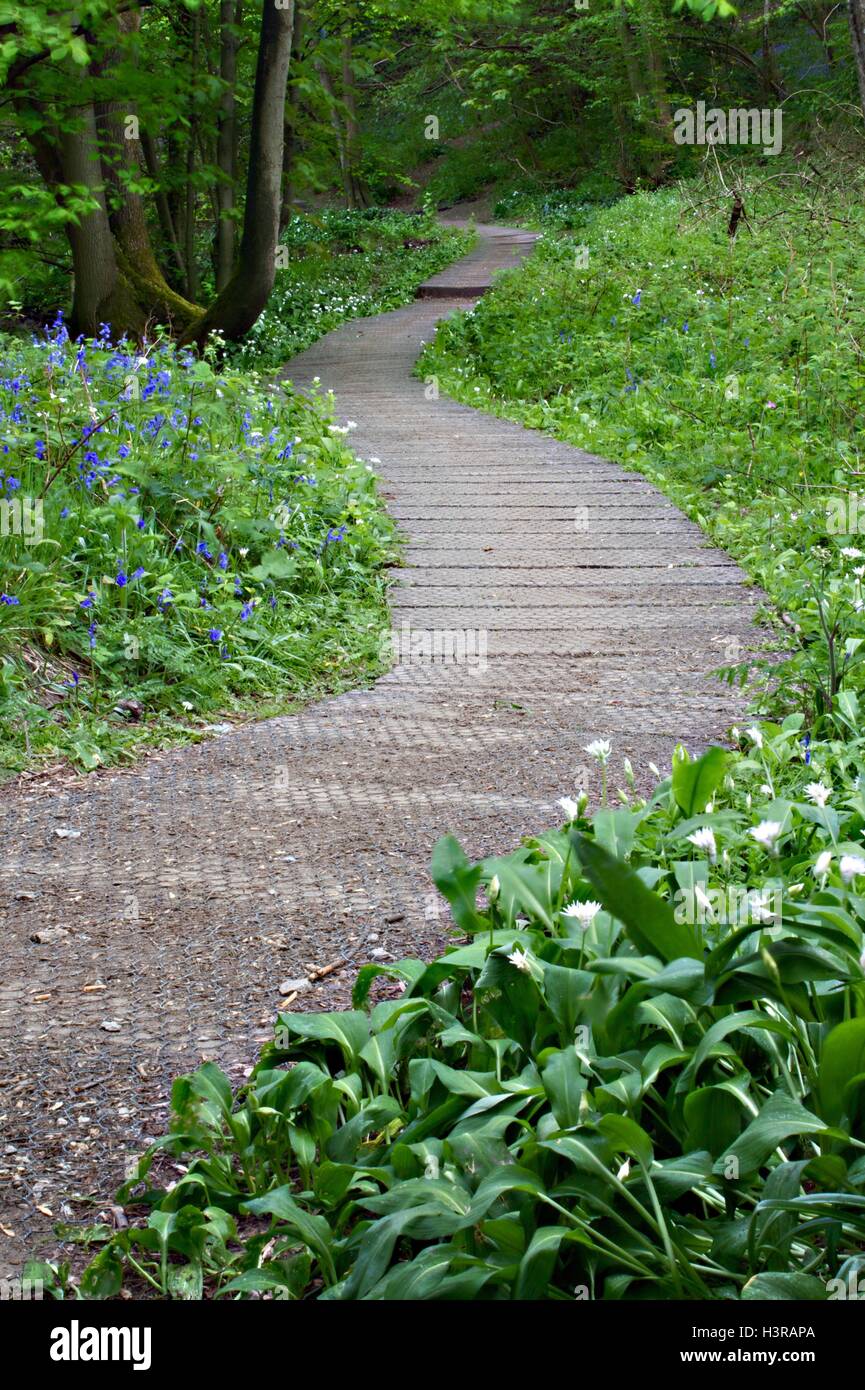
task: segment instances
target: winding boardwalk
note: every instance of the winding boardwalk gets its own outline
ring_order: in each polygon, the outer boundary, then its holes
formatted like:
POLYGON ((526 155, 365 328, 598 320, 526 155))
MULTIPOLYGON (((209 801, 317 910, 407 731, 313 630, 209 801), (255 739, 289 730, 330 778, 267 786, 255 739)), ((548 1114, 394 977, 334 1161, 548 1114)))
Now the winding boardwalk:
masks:
POLYGON ((98 1214, 147 1137, 161 1132, 172 1076, 212 1056, 238 1080, 271 1026, 281 983, 338 960, 350 963, 298 996, 298 1007, 328 1008, 345 1003, 354 965, 378 954, 431 954, 446 935, 427 876, 431 849, 439 835, 453 830, 472 856, 501 851, 558 820, 557 797, 572 791, 590 760, 582 750, 593 737, 613 740, 612 785, 627 754, 645 786, 649 759, 665 764, 677 739, 696 749, 717 738, 741 711, 741 696, 707 677, 732 641, 753 642, 753 594, 737 568, 645 480, 611 463, 440 397, 410 373, 437 320, 532 248, 527 234, 482 226, 478 250, 436 279, 438 296, 332 332, 286 369, 300 385, 316 376, 335 391, 339 416, 358 422, 351 441, 364 458, 378 458, 385 496, 408 538, 407 563, 392 597, 400 660, 374 687, 321 702, 298 714, 250 724, 200 745, 153 756, 130 770, 4 790, 0 820, 4 857, 0 876, 3 958, 0 974, 0 1275, 19 1272, 22 1255, 52 1247, 51 1220, 98 1214), (40 944, 31 935, 58 924, 67 934, 40 944))

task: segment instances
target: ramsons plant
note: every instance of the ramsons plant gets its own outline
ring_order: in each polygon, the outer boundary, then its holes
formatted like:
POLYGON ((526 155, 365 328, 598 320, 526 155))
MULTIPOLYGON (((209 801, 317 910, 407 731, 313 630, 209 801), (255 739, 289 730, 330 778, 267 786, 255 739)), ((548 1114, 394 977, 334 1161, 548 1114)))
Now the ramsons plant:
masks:
POLYGON ((28 752, 68 755, 90 768, 172 720, 189 724, 238 700, 276 693, 283 699, 354 680, 379 667, 380 633, 387 624, 383 567, 393 555, 393 526, 376 496, 372 466, 353 457, 325 399, 297 397, 289 384, 272 385, 198 358, 159 339, 140 348, 127 342, 71 342, 60 319, 46 336, 26 342, 7 337, 0 344, 0 658, 2 666, 0 737, 6 767, 22 767, 28 752))
POLYGON ((822 1299, 865 1265, 865 978, 863 974, 865 755, 862 744, 813 747, 797 718, 745 731, 740 752, 712 749, 696 762, 678 748, 671 771, 646 802, 627 787, 589 819, 585 798, 562 800, 569 821, 508 855, 472 865, 451 837, 436 847, 432 873, 451 910, 457 942, 432 964, 412 959, 361 968, 347 1013, 280 1014, 273 1040, 238 1093, 211 1062, 174 1084, 172 1132, 151 1148, 119 1198, 145 1218, 119 1233, 96 1227, 84 1237, 101 1247, 78 1284, 63 1270, 33 1269, 60 1296, 111 1297, 126 1279, 143 1280, 162 1295, 339 1299, 822 1299), (153 1181, 173 1157, 171 1182, 153 1181), (383 979, 394 997, 372 999, 383 979))

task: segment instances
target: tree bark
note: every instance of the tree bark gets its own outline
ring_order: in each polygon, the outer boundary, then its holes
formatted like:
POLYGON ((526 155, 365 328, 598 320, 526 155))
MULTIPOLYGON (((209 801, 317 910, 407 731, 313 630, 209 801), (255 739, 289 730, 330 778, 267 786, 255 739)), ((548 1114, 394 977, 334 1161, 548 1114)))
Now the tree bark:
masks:
POLYGON ((645 51, 649 83, 656 111, 658 128, 664 139, 669 143, 674 143, 674 133, 672 115, 667 90, 667 83, 664 56, 663 20, 653 0, 643 0, 640 15, 641 32, 645 51))
POLYGON ((351 32, 347 30, 343 38, 342 57, 342 90, 346 116, 344 145, 350 206, 357 207, 365 205, 366 198, 359 172, 360 164, 360 138, 356 107, 356 88, 353 64, 353 46, 351 32))
MULTIPOLYGON (((297 114, 296 108, 289 113, 288 107, 292 104, 288 101, 284 129, 282 172, 282 202, 280 216, 280 230, 281 232, 292 218, 294 210, 294 159, 298 145, 297 114)), ((293 71, 300 62, 303 47, 305 24, 305 16, 300 4, 296 2, 292 48, 291 67, 293 71)))
MULTIPOLYGON (((134 295, 145 315, 170 324, 185 326, 201 312, 196 306, 173 291, 167 282, 153 252, 143 197, 130 186, 142 172, 140 140, 127 133, 125 121, 136 113, 129 103, 108 102, 98 104, 95 110, 100 147, 103 182, 109 194, 108 217, 119 272, 132 288, 134 295)), ((117 16, 120 35, 134 33, 140 25, 140 12, 128 11, 117 16)), ((119 49, 107 55, 103 70, 108 70, 119 60, 119 49)), ((137 321, 113 326, 118 329, 137 330, 137 321)))
POLYGON ((316 71, 327 98, 331 123, 334 133, 338 161, 346 206, 352 207, 352 191, 344 131, 338 108, 338 101, 330 74, 323 59, 317 59, 315 65, 316 71))
POLYGON ((848 17, 854 60, 856 68, 860 103, 865 113, 865 0, 848 0, 848 17))
POLYGON ((191 300, 197 298, 199 283, 195 245, 197 192, 195 184, 195 162, 197 131, 197 116, 194 94, 198 73, 200 46, 200 13, 196 12, 189 16, 189 51, 191 72, 189 122, 187 135, 184 234, 184 257, 186 268, 185 288, 187 297, 191 300))
POLYGON ((243 231, 237 266, 230 280, 205 314, 183 334, 181 341, 202 344, 210 332, 219 331, 232 341, 241 338, 253 325, 266 305, 274 283, 280 214, 285 101, 292 42, 294 14, 294 0, 263 0, 261 27, 252 110, 249 161, 243 231))
POLYGON ((79 109, 77 126, 65 128, 60 138, 60 167, 64 184, 86 188, 93 205, 91 209, 66 225, 72 254, 74 283, 70 330, 74 334, 96 335, 104 322, 114 324, 118 319, 124 328, 140 333, 147 317, 125 290, 120 276, 102 183, 95 113, 92 103, 79 109))
POLYGON ((221 174, 216 189, 218 216, 216 231, 216 288, 219 293, 229 282, 234 266, 236 246, 236 224, 234 219, 236 168, 236 108, 235 93, 238 32, 242 19, 242 0, 221 0, 220 11, 221 42, 220 53, 220 76, 225 86, 220 102, 217 141, 217 165, 221 174))
POLYGON ((155 186, 154 197, 160 228, 181 280, 185 280, 185 267, 172 216, 168 199, 162 184, 160 167, 156 144, 150 132, 142 128, 140 132, 141 145, 147 171, 155 186))

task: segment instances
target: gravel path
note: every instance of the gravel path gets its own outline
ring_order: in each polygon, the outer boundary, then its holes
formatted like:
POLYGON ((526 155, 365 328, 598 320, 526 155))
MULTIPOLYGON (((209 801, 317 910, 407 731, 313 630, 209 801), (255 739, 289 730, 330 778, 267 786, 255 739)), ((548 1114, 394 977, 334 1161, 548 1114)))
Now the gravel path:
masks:
POLYGON ((751 610, 758 599, 734 564, 641 477, 537 433, 455 404, 410 374, 437 321, 532 249, 530 235, 486 226, 474 253, 438 276, 414 305, 337 329, 293 362, 285 373, 302 386, 316 376, 335 391, 340 418, 358 422, 351 443, 382 474, 384 494, 409 541, 392 608, 399 662, 376 686, 319 703, 298 714, 247 725, 202 744, 152 756, 133 768, 4 789, 0 822, 5 855, 0 874, 3 955, 0 988, 0 1277, 16 1273, 25 1254, 53 1249, 52 1221, 104 1212, 130 1158, 162 1128, 172 1076, 212 1057, 238 1079, 268 1034, 283 981, 348 961, 298 996, 298 1007, 342 1006, 356 965, 377 953, 427 955, 442 945, 447 927, 428 880, 429 853, 439 835, 453 830, 473 857, 509 849, 524 835, 557 823, 556 799, 585 777, 596 786, 583 746, 597 736, 612 738, 614 786, 623 755, 629 756, 645 785, 649 759, 665 764, 677 739, 696 749, 720 737, 741 711, 741 696, 707 677, 733 643, 752 644, 751 610))

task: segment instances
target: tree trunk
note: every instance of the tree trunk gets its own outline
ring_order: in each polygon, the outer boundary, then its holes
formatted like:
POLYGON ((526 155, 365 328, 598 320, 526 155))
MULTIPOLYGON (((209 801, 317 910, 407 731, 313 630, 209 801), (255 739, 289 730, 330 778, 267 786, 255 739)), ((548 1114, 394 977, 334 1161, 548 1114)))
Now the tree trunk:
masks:
MULTIPOLYGON (((294 158, 298 146, 297 109, 288 110, 291 103, 289 98, 284 126, 282 173, 282 202, 280 216, 280 230, 281 232, 292 218, 294 210, 294 190, 293 186, 294 158)), ((305 26, 305 16, 299 4, 296 2, 292 50, 291 66, 294 71, 301 58, 305 26)))
MULTIPOLYGON (((146 317, 184 327, 201 313, 197 307, 174 292, 167 283, 152 248, 143 197, 129 186, 141 172, 141 152, 139 140, 126 129, 126 121, 135 114, 129 103, 108 102, 99 104, 95 109, 100 145, 103 180, 109 194, 108 215, 118 269, 132 288, 135 298, 146 317), (120 177, 119 170, 131 177, 120 177)), ((117 17, 121 35, 133 33, 140 25, 140 13, 131 10, 117 17)), ((107 54, 103 69, 109 70, 119 60, 119 50, 107 54)), ((137 331, 137 316, 134 322, 114 324, 115 329, 137 331)))
POLYGON ((238 44, 238 32, 242 19, 242 0, 221 0, 220 11, 221 40, 220 61, 220 76, 225 86, 220 102, 217 142, 217 165, 221 174, 216 189, 218 216, 216 231, 216 292, 224 289, 230 279, 234 267, 236 240, 236 225, 234 220, 236 167, 236 105, 234 91, 236 79, 236 60, 238 44))
POLYGON ((190 16, 190 64, 191 70, 189 122, 187 136, 186 164, 184 257, 186 266, 186 295, 191 300, 195 299, 200 291, 195 247, 196 215, 195 160, 198 121, 194 93, 198 74, 200 43, 200 14, 196 12, 190 16))
POLYGON ((146 316, 130 295, 120 276, 101 179, 95 111, 91 104, 80 109, 76 128, 65 128, 60 138, 60 166, 64 185, 85 187, 93 203, 90 211, 67 223, 67 231, 72 253, 74 282, 70 329, 73 335, 95 336, 104 322, 140 333, 143 329, 146 316))
POLYGON ((293 34, 294 0, 263 0, 261 29, 254 89, 246 198, 243 231, 237 266, 231 278, 208 311, 183 336, 181 341, 202 344, 210 332, 218 330, 231 340, 240 339, 253 325, 266 305, 274 283, 280 214, 285 100, 293 34))
POLYGON ((649 84, 656 109, 657 124, 662 137, 669 143, 674 143, 674 133, 672 115, 668 96, 664 55, 664 41, 663 20, 656 5, 648 0, 643 0, 640 15, 641 32, 645 51, 649 84))
POLYGON ((853 52, 857 75, 860 103, 865 113, 865 0, 848 0, 848 18, 853 52))
POLYGON ((351 32, 347 31, 343 38, 342 57, 342 78, 343 100, 346 113, 345 140, 344 144, 347 178, 351 207, 365 206, 366 198, 360 177, 360 138, 356 107, 356 88, 353 64, 353 49, 351 32))
POLYGON ((783 89, 771 40, 770 23, 771 19, 770 0, 763 0, 762 36, 761 41, 762 73, 762 79, 764 91, 764 98, 768 103, 774 97, 783 99, 783 89))
POLYGON ((185 267, 172 216, 169 202, 162 184, 158 155, 155 141, 149 132, 142 128, 140 132, 141 145, 148 174, 156 186, 154 197, 160 228, 181 280, 185 280, 185 267))
POLYGON ((327 98, 331 123, 334 132, 339 168, 347 208, 353 206, 353 196, 344 131, 338 108, 338 101, 330 74, 323 59, 318 59, 315 64, 316 71, 327 98))

